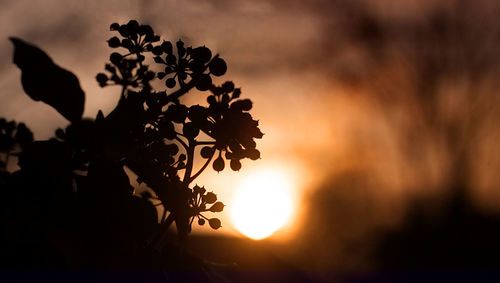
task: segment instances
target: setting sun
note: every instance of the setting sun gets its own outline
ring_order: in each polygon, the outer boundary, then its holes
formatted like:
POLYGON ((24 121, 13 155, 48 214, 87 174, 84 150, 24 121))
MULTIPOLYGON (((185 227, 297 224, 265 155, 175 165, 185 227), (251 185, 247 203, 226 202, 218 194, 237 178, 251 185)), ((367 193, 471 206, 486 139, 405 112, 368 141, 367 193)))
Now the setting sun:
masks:
POLYGON ((253 239, 262 239, 269 236, 285 224, 289 219, 292 214, 293 209, 292 192, 292 185, 290 179, 285 173, 271 170, 258 171, 246 176, 237 187, 235 196, 231 206, 230 216, 234 225, 240 232, 253 239))

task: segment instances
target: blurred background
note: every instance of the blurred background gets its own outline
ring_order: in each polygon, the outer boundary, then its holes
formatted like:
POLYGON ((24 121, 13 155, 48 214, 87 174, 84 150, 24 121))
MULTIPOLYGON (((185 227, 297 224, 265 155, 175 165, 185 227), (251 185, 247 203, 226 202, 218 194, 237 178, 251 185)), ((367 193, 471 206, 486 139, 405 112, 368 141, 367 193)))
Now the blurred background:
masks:
POLYGON ((19 37, 42 47, 59 65, 76 73, 86 94, 85 117, 94 117, 101 108, 106 115, 113 109, 120 95, 118 89, 99 87, 94 76, 102 70, 110 52, 106 42, 112 35, 108 25, 113 22, 125 23, 132 19, 151 25, 163 38, 175 41, 180 38, 189 45, 206 45, 228 62, 227 80, 233 80, 254 103, 253 116, 258 119, 265 137, 257 142, 263 159, 244 162, 241 172, 204 173, 198 182, 213 191, 230 207, 235 184, 255 169, 276 167, 283 168, 293 181, 294 212, 285 227, 266 240, 244 240, 225 212, 222 230, 215 232, 200 230, 192 237, 193 249, 214 260, 245 262, 251 268, 301 270, 308 276, 320 276, 318 271, 354 271, 387 268, 471 268, 500 267, 495 256, 499 250, 500 194, 498 171, 500 163, 500 100, 498 95, 500 72, 500 5, 499 1, 420 0, 388 0, 238 1, 216 0, 70 1, 44 0, 36 1, 1 0, 0 16, 0 116, 25 122, 34 132, 37 139, 50 138, 56 128, 65 126, 67 122, 49 106, 32 101, 23 93, 19 71, 12 63, 12 47, 7 36, 19 37), (226 251, 209 249, 213 242, 226 251))

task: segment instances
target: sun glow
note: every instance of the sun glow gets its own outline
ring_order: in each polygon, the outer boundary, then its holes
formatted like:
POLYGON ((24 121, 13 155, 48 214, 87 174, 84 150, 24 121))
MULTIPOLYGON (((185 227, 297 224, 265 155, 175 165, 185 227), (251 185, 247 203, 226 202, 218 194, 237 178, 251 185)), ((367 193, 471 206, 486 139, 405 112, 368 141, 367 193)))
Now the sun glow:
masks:
POLYGON ((234 225, 240 232, 253 239, 262 239, 268 237, 281 227, 288 221, 292 214, 293 209, 292 190, 292 183, 290 178, 284 172, 280 172, 274 169, 255 171, 244 178, 237 188, 231 207, 230 216, 234 225))

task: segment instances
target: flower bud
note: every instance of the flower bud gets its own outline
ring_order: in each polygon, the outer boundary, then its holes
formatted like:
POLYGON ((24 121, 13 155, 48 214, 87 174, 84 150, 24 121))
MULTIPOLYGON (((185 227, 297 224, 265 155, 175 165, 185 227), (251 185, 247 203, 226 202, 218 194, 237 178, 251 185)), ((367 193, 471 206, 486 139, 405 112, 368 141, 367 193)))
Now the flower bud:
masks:
POLYGON ((118 30, 120 26, 118 23, 114 23, 110 25, 110 30, 113 31, 118 30))
POLYGON ((207 194, 202 197, 205 202, 209 204, 215 203, 217 199, 216 193, 215 195, 213 192, 208 192, 207 194))
POLYGON ((176 83, 175 79, 173 78, 169 78, 165 81, 165 85, 169 88, 171 88, 175 87, 176 83))
POLYGON ((211 157, 214 153, 215 149, 209 146, 206 146, 202 148, 200 153, 202 157, 203 158, 207 159, 211 157))
POLYGON ((185 123, 183 127, 183 134, 189 139, 193 139, 197 137, 199 133, 199 129, 191 122, 187 122, 189 123, 185 123))
POLYGON ((221 202, 219 201, 217 202, 210 207, 209 210, 212 212, 222 212, 224 208, 225 205, 221 202))
POLYGON ((209 90, 212 85, 212 81, 211 77, 207 74, 202 74, 197 78, 196 87, 199 91, 204 91, 209 90))
POLYGON ((219 229, 221 226, 221 221, 219 219, 215 218, 212 218, 208 220, 209 222, 210 227, 214 229, 219 229))
POLYGON ((152 53, 155 55, 162 55, 163 53, 163 47, 161 46, 155 46, 154 48, 153 46, 152 53))
POLYGON ((105 86, 107 81, 108 81, 108 77, 103 73, 99 73, 96 77, 96 79, 101 87, 105 86))
POLYGON ((108 41, 108 46, 112 48, 116 48, 120 46, 121 43, 118 37, 115 36, 115 37, 110 38, 108 41))
POLYGON ((241 168, 242 167, 241 162, 237 159, 232 159, 230 162, 230 166, 233 171, 239 171, 241 168))
POLYGON ((216 76, 221 76, 225 74, 227 70, 227 66, 224 60, 220 58, 215 58, 215 59, 211 61, 209 65, 209 69, 212 74, 216 76))
POLYGON ((110 60, 112 63, 116 65, 119 64, 122 59, 122 55, 116 52, 115 52, 110 55, 110 60))
POLYGON ((204 187, 200 187, 197 185, 195 185, 193 189, 194 193, 201 194, 202 196, 205 192, 206 191, 204 187))
POLYGON ((213 163, 213 169, 218 172, 222 171, 224 169, 225 165, 223 158, 220 155, 213 163))
POLYGON ((234 89, 234 83, 231 81, 226 81, 222 86, 223 90, 228 93, 233 91, 234 89))

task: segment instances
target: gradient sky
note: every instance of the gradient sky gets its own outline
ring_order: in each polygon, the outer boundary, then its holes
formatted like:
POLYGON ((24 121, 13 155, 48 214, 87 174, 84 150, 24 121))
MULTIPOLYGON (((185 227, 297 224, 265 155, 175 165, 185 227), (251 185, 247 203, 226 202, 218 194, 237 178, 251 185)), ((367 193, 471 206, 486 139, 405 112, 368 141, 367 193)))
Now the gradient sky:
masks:
MULTIPOLYGON (((297 181, 298 199, 306 199, 316 187, 324 187, 335 178, 353 173, 362 175, 369 189, 355 192, 353 196, 374 201, 370 211, 374 222, 396 222, 406 198, 414 194, 433 193, 445 182, 449 163, 438 128, 425 128, 425 116, 414 107, 421 81, 427 81, 421 74, 423 61, 438 62, 434 67, 439 121, 462 123, 462 119, 478 112, 487 113, 473 143, 475 159, 473 178, 477 188, 476 197, 482 204, 495 204, 499 199, 497 173, 493 168, 500 163, 498 120, 499 101, 496 93, 500 62, 498 54, 500 23, 496 20, 500 6, 493 1, 479 1, 462 7, 455 1, 399 1, 395 0, 373 1, 279 1, 206 1, 183 0, 115 1, 3 0, 0 12, 0 116, 26 122, 40 139, 50 137, 55 129, 65 125, 65 121, 50 107, 30 100, 22 91, 19 70, 11 63, 12 47, 6 37, 16 36, 36 44, 49 53, 57 64, 74 72, 79 78, 87 100, 84 116, 93 118, 100 108, 106 113, 113 109, 120 91, 111 87, 101 90, 93 77, 102 70, 110 50, 105 41, 110 37, 109 24, 113 22, 126 23, 130 18, 152 25, 163 38, 174 41, 180 38, 188 44, 207 46, 226 60, 229 69, 224 78, 241 87, 244 95, 254 101, 253 115, 260 121, 265 137, 257 143, 262 152, 262 159, 256 162, 244 161, 242 172, 206 173, 198 182, 220 194, 220 198, 230 206, 233 185, 248 172, 258 167, 284 166, 294 174, 297 181), (462 101, 470 96, 471 88, 475 91, 474 109, 464 110, 462 101), (435 18, 444 20, 444 37, 434 38, 443 24, 432 22, 435 18), (407 148, 417 148, 412 154, 407 148)), ((230 224, 223 227, 231 232, 230 224)), ((295 217, 300 218, 300 210, 295 217)))
MULTIPOLYGON (((262 129, 266 136, 258 145, 262 150, 263 159, 253 164, 249 161, 244 162, 244 167, 273 163, 295 164, 288 170, 300 170, 304 174, 307 166, 299 162, 303 157, 297 154, 308 156, 334 138, 327 123, 321 127, 310 127, 319 114, 330 111, 319 90, 323 91, 329 86, 313 67, 318 59, 315 43, 320 41, 320 24, 313 14, 303 10, 292 3, 285 6, 278 2, 216 1, 48 1, 2 1, 0 38, 4 38, 0 45, 1 100, 9 102, 0 104, 0 116, 26 122, 35 132, 37 138, 49 138, 56 127, 64 126, 66 122, 58 113, 46 105, 32 101, 23 92, 19 79, 20 73, 11 62, 12 46, 6 37, 14 35, 40 46, 60 65, 76 74, 86 94, 86 106, 84 116, 94 117, 99 109, 109 112, 115 106, 120 90, 111 88, 100 89, 94 78, 96 73, 101 72, 110 50, 105 41, 113 34, 108 30, 111 22, 126 22, 132 18, 151 25, 166 39, 175 41, 179 38, 192 45, 205 45, 221 55, 228 63, 229 69, 224 79, 232 80, 243 89, 243 95, 254 100, 253 116, 260 120, 262 129)), ((210 174, 204 176, 207 187, 221 193, 221 199, 231 199, 231 188, 219 188, 221 179, 239 178, 234 173, 229 172, 218 175, 210 174)))

